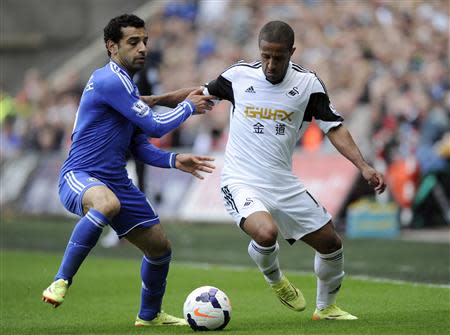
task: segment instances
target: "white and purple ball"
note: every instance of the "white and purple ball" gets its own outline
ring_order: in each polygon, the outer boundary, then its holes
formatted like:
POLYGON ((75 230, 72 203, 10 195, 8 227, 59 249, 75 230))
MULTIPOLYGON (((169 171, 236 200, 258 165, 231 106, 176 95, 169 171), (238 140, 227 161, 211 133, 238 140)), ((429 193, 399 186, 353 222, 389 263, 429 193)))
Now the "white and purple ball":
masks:
POLYGON ((225 293, 216 287, 208 286, 202 286, 191 292, 186 299, 183 308, 184 317, 194 331, 222 330, 229 323, 231 316, 231 304, 229 299, 225 293))

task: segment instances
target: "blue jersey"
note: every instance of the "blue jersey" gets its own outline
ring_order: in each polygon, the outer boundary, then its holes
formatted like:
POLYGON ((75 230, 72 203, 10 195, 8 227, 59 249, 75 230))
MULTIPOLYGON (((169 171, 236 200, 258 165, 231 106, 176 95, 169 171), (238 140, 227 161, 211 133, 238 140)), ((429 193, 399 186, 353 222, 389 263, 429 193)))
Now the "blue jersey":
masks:
POLYGON ((127 179, 126 164, 126 156, 129 151, 138 159, 148 164, 161 167, 174 167, 175 154, 163 151, 148 143, 147 137, 160 137, 178 126, 190 116, 195 110, 195 106, 190 101, 186 100, 169 112, 156 115, 151 108, 139 99, 138 89, 126 71, 111 60, 107 65, 95 71, 90 78, 83 92, 78 110, 72 135, 72 143, 68 157, 64 163, 61 172, 61 178, 69 171, 82 171, 103 180, 117 181, 127 179))

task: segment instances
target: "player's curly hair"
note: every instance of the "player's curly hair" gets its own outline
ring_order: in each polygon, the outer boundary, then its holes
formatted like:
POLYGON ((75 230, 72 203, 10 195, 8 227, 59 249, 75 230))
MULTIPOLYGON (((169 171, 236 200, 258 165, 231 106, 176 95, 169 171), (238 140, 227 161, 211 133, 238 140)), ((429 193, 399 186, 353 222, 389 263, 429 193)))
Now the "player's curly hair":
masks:
POLYGON ((260 44, 262 40, 269 42, 276 43, 280 43, 285 44, 288 50, 292 50, 294 43, 294 32, 292 28, 286 23, 282 21, 270 21, 264 25, 261 29, 259 34, 258 43, 260 44))
MULTIPOLYGON (((118 43, 123 36, 121 28, 130 27, 140 28, 145 27, 145 23, 142 19, 135 15, 131 14, 122 14, 122 15, 112 18, 109 22, 104 29, 104 37, 105 47, 108 40, 115 42, 113 43, 118 43)), ((108 56, 112 55, 108 50, 108 56)))

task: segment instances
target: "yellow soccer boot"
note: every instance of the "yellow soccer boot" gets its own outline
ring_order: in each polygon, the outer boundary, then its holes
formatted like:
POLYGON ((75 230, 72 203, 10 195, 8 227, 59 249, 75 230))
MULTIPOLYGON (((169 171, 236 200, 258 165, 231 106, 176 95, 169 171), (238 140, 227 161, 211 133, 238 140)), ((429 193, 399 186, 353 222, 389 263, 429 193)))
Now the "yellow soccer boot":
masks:
POLYGON ((295 311, 302 311, 306 308, 306 303, 302 293, 299 289, 293 286, 287 278, 283 275, 280 281, 275 284, 271 284, 271 286, 277 296, 282 303, 289 308, 295 311))

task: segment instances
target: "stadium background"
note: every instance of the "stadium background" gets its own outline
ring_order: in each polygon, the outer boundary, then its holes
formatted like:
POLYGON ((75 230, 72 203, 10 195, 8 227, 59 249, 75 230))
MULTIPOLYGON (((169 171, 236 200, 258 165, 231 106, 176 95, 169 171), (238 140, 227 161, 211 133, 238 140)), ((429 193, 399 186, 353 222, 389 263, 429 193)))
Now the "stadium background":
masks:
MULTIPOLYGON (((347 254, 347 270, 349 274, 444 284, 449 284, 450 101, 449 34, 449 1, 313 1, 201 1, 84 0, 72 1, 44 0, 40 1, 2 0, 0 53, 1 69, 1 156, 1 248, 62 252, 69 233, 76 219, 65 211, 59 203, 57 192, 58 171, 70 145, 70 135, 79 97, 90 72, 107 61, 101 30, 110 18, 124 12, 134 12, 148 21, 150 53, 146 69, 136 79, 144 91, 158 93, 203 83, 215 77, 230 64, 242 59, 250 61, 258 58, 257 33, 265 21, 279 19, 289 22, 296 32, 296 48, 293 61, 317 72, 326 84, 335 107, 343 116, 367 159, 387 174, 388 193, 376 198, 352 166, 340 157, 313 124, 299 143, 293 168, 313 192, 335 215, 339 230, 346 236, 347 254)), ((145 168, 142 185, 163 219, 174 245, 176 260, 194 262, 252 266, 246 254, 246 237, 236 229, 222 207, 218 184, 222 154, 226 143, 229 105, 223 101, 206 116, 192 118, 175 131, 153 143, 167 149, 212 154, 217 158, 218 172, 201 183, 176 171, 145 168), (211 253, 218 245, 225 245, 216 256, 211 253)), ((282 264, 291 270, 312 271, 312 251, 302 246, 288 247, 283 245, 282 264)), ((121 257, 134 256, 138 253, 125 243, 112 248, 97 247, 94 254, 121 257)), ((129 173, 138 183, 135 162, 130 159, 129 173)))

